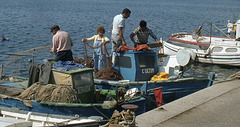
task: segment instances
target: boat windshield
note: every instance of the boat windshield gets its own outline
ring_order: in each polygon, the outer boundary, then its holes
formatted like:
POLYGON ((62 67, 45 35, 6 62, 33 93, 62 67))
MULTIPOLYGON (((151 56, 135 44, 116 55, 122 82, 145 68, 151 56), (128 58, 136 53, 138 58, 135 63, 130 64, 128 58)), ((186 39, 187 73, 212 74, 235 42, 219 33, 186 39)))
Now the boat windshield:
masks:
POLYGON ((142 68, 154 68, 155 64, 155 56, 139 56, 138 59, 139 63, 139 67, 142 68))
POLYGON ((76 89, 78 93, 79 94, 91 91, 91 89, 90 89, 93 84, 93 80, 91 79, 93 79, 91 71, 86 71, 88 72, 85 72, 73 75, 72 78, 75 90, 76 89))
POLYGON ((132 68, 131 59, 131 57, 127 56, 116 56, 115 59, 115 66, 120 67, 128 68, 132 68))

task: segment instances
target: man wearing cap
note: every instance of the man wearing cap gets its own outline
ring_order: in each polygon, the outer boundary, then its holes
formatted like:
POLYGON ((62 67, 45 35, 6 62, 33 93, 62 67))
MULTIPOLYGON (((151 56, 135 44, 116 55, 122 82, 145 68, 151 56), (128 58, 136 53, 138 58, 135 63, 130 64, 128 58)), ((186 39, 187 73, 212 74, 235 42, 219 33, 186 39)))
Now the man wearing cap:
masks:
POLYGON ((61 31, 59 26, 58 25, 54 25, 50 27, 51 31, 53 34, 52 43, 52 47, 50 51, 51 53, 55 53, 56 55, 55 59, 53 60, 58 61, 71 61, 73 60, 72 53, 71 49, 73 45, 73 43, 68 33, 64 31, 61 31))
POLYGON ((126 44, 123 34, 125 27, 125 18, 126 20, 129 16, 130 18, 131 11, 127 8, 125 8, 122 12, 122 14, 116 15, 113 20, 112 27, 112 37, 111 35, 112 43, 112 51, 116 51, 117 48, 121 45, 126 45, 126 44))
POLYGON ((149 35, 157 42, 155 43, 161 43, 154 34, 151 29, 147 27, 147 25, 146 21, 142 20, 141 20, 139 24, 139 27, 134 30, 130 35, 130 38, 132 42, 133 42, 135 46, 138 45, 142 44, 146 44, 148 43, 148 39, 149 35), (136 40, 135 42, 134 37, 136 34, 136 40))

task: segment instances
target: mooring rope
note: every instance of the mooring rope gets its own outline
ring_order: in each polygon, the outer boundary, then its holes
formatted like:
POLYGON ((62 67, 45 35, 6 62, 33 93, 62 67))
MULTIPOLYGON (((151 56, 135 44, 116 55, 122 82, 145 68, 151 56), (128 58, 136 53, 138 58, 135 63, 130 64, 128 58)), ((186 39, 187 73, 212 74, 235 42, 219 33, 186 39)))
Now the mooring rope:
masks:
POLYGON ((109 119, 110 118, 105 115, 94 106, 93 106, 95 110, 101 114, 103 116, 109 120, 109 119))

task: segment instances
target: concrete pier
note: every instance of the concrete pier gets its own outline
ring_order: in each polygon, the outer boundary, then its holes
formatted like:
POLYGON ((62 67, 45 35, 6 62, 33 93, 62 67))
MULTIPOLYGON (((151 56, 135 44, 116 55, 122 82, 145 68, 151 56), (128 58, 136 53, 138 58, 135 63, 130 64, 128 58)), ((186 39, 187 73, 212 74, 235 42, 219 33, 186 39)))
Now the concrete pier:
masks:
POLYGON ((236 127, 240 126, 240 80, 232 80, 230 81, 225 81, 214 85, 210 87, 194 93, 190 95, 177 100, 145 113, 140 115, 136 117, 137 126, 142 127, 154 127, 152 126, 159 127, 211 127, 215 126, 220 127, 236 127))

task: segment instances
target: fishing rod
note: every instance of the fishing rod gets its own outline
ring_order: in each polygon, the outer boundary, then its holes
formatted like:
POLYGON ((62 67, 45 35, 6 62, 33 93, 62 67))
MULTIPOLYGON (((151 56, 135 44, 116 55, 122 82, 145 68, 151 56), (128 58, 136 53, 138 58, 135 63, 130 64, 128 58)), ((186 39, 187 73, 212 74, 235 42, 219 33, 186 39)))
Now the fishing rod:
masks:
POLYGON ((41 47, 37 47, 26 50, 20 52, 14 53, 9 54, 11 55, 21 55, 28 52, 39 50, 43 49, 50 48, 50 46, 39 46, 41 47))

